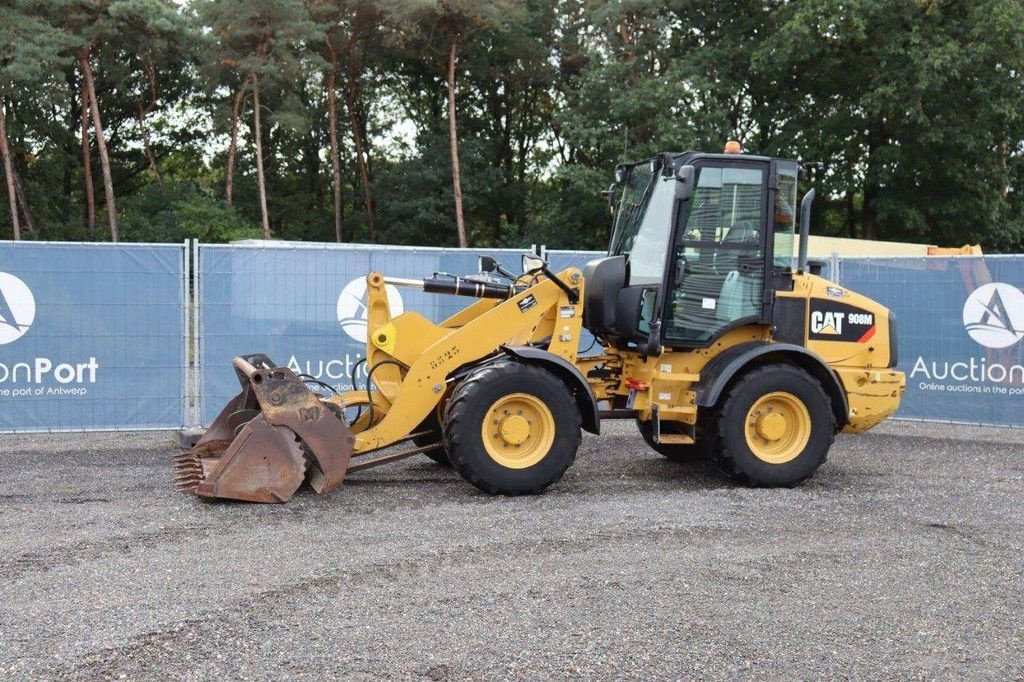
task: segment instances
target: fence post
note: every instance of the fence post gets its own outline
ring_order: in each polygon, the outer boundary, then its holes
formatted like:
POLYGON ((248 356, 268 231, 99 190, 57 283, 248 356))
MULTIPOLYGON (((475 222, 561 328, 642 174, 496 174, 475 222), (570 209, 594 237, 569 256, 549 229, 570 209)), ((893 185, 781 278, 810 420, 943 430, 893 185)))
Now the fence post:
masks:
POLYGON ((190 309, 191 264, 190 245, 188 239, 183 239, 181 254, 183 260, 181 301, 182 343, 181 357, 182 375, 182 398, 181 413, 182 427, 186 428, 190 425, 191 415, 190 385, 191 379, 191 366, 189 360, 190 322, 191 318, 190 309))
POLYGON ((201 385, 202 379, 202 355, 201 350, 202 336, 200 326, 200 306, 202 281, 200 257, 200 247, 198 239, 192 239, 193 278, 192 283, 192 358, 191 366, 192 370, 192 426, 198 428, 202 423, 203 393, 201 385))

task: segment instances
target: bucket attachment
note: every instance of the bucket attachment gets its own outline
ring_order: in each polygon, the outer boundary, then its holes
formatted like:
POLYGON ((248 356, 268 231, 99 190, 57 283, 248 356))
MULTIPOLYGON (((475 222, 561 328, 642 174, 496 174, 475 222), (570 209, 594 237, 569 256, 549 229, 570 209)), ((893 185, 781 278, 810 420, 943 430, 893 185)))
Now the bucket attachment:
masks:
POLYGON ((202 496, 258 502, 286 502, 306 479, 319 494, 329 493, 341 485, 351 457, 355 439, 339 412, 312 391, 288 367, 277 367, 263 354, 237 357, 232 361, 243 390, 229 402, 204 435, 193 448, 175 457, 176 488, 202 496))

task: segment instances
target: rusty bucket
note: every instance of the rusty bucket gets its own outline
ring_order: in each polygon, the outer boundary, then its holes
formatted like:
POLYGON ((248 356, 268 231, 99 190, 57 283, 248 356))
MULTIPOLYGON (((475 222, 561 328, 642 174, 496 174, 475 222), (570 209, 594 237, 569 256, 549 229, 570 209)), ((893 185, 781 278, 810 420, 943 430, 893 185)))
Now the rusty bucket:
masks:
POLYGON ((233 362, 242 390, 228 404, 193 448, 175 457, 176 488, 205 497, 271 503, 286 503, 306 480, 318 494, 329 493, 341 485, 353 450, 354 436, 333 404, 324 401, 287 367, 278 367, 264 354, 235 357, 233 362))

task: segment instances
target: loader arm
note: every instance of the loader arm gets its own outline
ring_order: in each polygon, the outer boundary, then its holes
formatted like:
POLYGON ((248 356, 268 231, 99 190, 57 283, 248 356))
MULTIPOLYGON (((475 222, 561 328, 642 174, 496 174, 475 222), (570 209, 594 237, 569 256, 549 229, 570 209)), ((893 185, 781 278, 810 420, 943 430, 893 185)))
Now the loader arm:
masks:
MULTIPOLYGON (((386 323, 374 325, 368 337, 368 357, 372 358, 371 370, 377 363, 415 358, 404 374, 399 366, 386 364, 374 371, 374 383, 383 390, 377 379, 377 372, 387 368, 387 377, 400 376, 396 397, 382 420, 364 432, 356 434, 355 455, 362 454, 386 447, 406 437, 435 409, 444 396, 450 376, 458 370, 497 352, 502 345, 518 339, 533 340, 538 330, 546 334, 558 327, 550 342, 557 354, 574 363, 582 322, 582 306, 570 304, 566 293, 552 280, 545 279, 508 299, 489 306, 478 304, 467 309, 480 313, 474 317, 466 316, 458 320, 461 326, 454 328, 432 326, 435 335, 424 341, 424 329, 417 314, 403 314, 386 323)), ((563 283, 582 292, 583 280, 579 269, 570 268, 556 275, 563 283)), ((370 285, 371 298, 386 298, 382 287, 370 285)), ((380 275, 372 272, 370 279, 380 275)))
MULTIPOLYGON (((498 285, 467 279, 390 280, 377 272, 367 275, 367 389, 324 398, 309 389, 305 378, 259 354, 236 358, 235 367, 241 388, 194 447, 175 458, 178 489, 202 496, 264 502, 286 502, 304 481, 321 494, 340 486, 353 458, 425 435, 415 430, 440 406, 455 373, 499 352, 502 346, 512 343, 544 348, 574 364, 582 322, 582 306, 569 303, 583 292, 581 271, 571 268, 550 277, 536 276, 529 287, 521 284, 498 285), (413 311, 392 317, 385 289, 389 283, 485 298, 438 325, 413 311), (360 410, 353 418, 345 414, 348 406, 360 410)), ((432 449, 436 443, 401 453, 361 461, 353 468, 364 468, 432 449)))

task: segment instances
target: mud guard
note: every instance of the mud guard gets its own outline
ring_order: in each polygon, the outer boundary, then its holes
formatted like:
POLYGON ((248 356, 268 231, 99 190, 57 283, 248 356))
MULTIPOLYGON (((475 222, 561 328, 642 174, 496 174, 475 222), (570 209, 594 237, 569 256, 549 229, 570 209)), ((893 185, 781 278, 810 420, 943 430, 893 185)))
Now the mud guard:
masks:
POLYGON ((716 356, 700 373, 700 383, 695 387, 697 406, 702 407, 711 407, 715 405, 732 379, 740 374, 749 365, 774 360, 788 361, 806 371, 819 381, 829 397, 838 428, 842 428, 849 420, 848 414, 849 408, 846 394, 837 376, 821 357, 804 347, 787 343, 755 341, 737 345, 716 356))
POLYGON ((582 425, 585 430, 596 435, 600 435, 600 421, 598 403, 592 389, 586 379, 575 366, 563 358, 548 351, 530 346, 502 346, 501 350, 510 356, 525 362, 543 367, 557 376, 564 382, 575 398, 581 415, 582 425))

